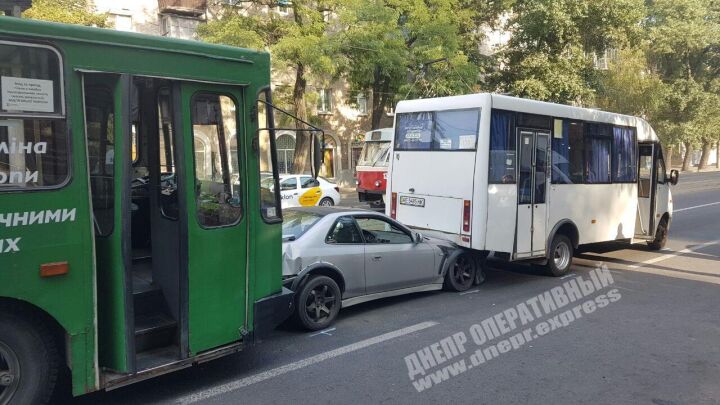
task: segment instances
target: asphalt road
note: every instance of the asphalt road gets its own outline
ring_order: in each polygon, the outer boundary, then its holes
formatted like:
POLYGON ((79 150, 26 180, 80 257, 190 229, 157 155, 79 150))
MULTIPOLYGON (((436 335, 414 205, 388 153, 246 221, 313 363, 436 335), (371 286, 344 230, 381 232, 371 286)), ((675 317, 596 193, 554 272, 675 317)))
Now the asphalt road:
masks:
MULTIPOLYGON (((620 250, 585 252, 575 259, 574 274, 589 279, 589 273, 599 264, 607 264, 615 282, 590 298, 613 289, 619 299, 542 336, 535 335, 530 342, 419 392, 410 379, 405 357, 459 331, 468 338, 466 353, 452 360, 465 359, 478 347, 471 339, 471 326, 571 280, 574 276, 559 279, 540 275, 531 266, 494 264, 484 285, 463 294, 440 292, 416 294, 368 303, 343 310, 335 327, 323 333, 304 333, 285 325, 260 345, 236 355, 106 393, 98 393, 73 401, 78 404, 203 403, 231 404, 320 403, 580 403, 720 404, 720 203, 720 193, 720 173, 684 174, 679 185, 673 188, 676 213, 671 228, 671 238, 665 251, 652 252, 639 245, 620 250)), ((556 316, 554 312, 529 326, 556 316)))

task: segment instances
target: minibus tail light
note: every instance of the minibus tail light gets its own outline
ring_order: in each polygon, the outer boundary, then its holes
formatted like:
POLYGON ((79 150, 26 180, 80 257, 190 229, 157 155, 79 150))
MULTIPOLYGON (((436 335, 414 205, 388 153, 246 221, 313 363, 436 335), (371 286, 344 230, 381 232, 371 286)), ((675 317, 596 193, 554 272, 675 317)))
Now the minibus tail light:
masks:
POLYGON ((471 201, 469 200, 464 200, 463 215, 463 232, 470 232, 470 223, 471 205, 471 201))
POLYGON ((393 192, 392 194, 391 201, 391 218, 396 219, 397 201, 397 193, 393 192))

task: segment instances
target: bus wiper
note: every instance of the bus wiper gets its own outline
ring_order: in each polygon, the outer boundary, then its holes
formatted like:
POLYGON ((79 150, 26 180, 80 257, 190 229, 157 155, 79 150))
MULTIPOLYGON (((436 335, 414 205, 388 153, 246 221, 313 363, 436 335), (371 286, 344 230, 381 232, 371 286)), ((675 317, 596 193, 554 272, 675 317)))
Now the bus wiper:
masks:
POLYGON ((283 238, 284 241, 294 241, 296 240, 296 236, 294 235, 284 235, 283 238))

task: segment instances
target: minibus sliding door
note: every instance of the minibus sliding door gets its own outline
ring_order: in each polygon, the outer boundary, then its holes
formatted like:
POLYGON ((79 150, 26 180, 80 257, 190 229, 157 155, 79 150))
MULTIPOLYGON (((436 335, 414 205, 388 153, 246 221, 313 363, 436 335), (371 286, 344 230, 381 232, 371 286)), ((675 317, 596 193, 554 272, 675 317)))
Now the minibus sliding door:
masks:
POLYGON ((548 168, 548 157, 550 137, 549 132, 526 129, 518 129, 519 136, 518 151, 519 158, 518 173, 518 200, 515 257, 517 259, 544 256, 546 247, 546 230, 547 208, 546 204, 548 168))
POLYGON ((655 201, 656 181, 655 164, 654 160, 655 152, 655 145, 651 143, 641 143, 639 146, 639 159, 638 164, 639 168, 638 183, 638 214, 636 224, 636 236, 643 237, 652 237, 654 233, 655 201))

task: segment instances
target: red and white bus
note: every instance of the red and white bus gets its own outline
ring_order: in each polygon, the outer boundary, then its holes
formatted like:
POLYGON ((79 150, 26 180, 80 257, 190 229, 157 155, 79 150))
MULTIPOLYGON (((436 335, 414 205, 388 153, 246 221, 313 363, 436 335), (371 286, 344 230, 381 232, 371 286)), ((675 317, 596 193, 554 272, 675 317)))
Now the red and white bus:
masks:
POLYGON ((359 161, 356 167, 357 175, 357 187, 358 197, 360 202, 367 202, 371 204, 383 205, 384 196, 386 188, 387 178, 387 172, 389 164, 389 153, 393 136, 393 128, 385 128, 371 131, 365 133, 365 140, 359 161))

